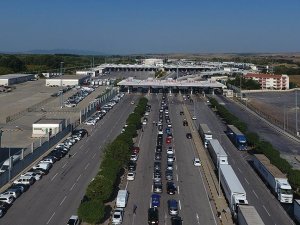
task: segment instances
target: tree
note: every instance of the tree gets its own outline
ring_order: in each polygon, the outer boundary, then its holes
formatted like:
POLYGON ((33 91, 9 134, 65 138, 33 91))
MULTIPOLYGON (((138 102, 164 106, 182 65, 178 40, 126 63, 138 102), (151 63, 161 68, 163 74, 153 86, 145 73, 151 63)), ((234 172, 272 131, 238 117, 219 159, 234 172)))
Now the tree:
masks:
POLYGON ((82 202, 79 207, 78 210, 78 215, 80 219, 86 222, 93 224, 99 223, 102 219, 104 217, 105 211, 105 207, 103 202, 98 200, 92 200, 90 201, 82 202))

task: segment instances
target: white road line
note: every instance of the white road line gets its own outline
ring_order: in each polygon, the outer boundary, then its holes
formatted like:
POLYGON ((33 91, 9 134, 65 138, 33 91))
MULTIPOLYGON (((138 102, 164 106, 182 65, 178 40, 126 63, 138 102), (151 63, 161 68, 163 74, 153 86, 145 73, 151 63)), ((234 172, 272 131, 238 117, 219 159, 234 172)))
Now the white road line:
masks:
POLYGON ((90 163, 88 163, 85 167, 85 171, 87 169, 90 163))
POLYGON ((51 220, 55 214, 55 212, 54 212, 47 222, 46 224, 49 224, 51 220))
POLYGON ((175 167, 177 171, 177 163, 175 166, 175 167))
POLYGON ((166 219, 167 221, 167 214, 165 212, 165 217, 164 224, 166 225, 167 224, 166 219))
POLYGON ((126 183, 125 190, 127 190, 128 184, 128 180, 126 183))
POLYGON ((52 182, 58 174, 57 172, 51 179, 52 182))
POLYGON ((153 192, 153 183, 151 187, 151 192, 153 192))
POLYGON ((245 178, 244 178, 248 185, 249 185, 249 183, 247 179, 245 178))
POLYGON ((138 144, 138 148, 140 145, 141 139, 143 135, 143 132, 140 136, 138 144))
POLYGON ((269 216, 271 216, 269 212, 267 210, 263 204, 263 207, 269 216))
POLYGON ((196 213, 196 219, 198 224, 200 224, 199 217, 198 213, 196 213))
POLYGON ((178 178, 178 174, 176 174, 176 176, 177 182, 179 179, 178 178))
POLYGON ((74 183, 70 189, 70 191, 73 190, 74 186, 75 188, 76 183, 74 183))
POLYGON ((67 162, 61 167, 63 168, 69 163, 67 162))
POLYGON ((237 167, 240 172, 242 173, 241 169, 238 167, 237 167))
POLYGON ((96 156, 96 153, 94 153, 94 156, 93 154, 92 159, 96 156))
POLYGON ((82 145, 78 148, 80 149, 84 146, 82 145))
POLYGON ((180 211, 181 209, 181 202, 182 201, 178 200, 179 206, 180 211))
POLYGON ((82 174, 80 174, 77 179, 76 181, 78 182, 82 174))
POLYGON ((258 200, 258 197, 254 190, 252 190, 252 191, 258 200))
POLYGON ((75 152, 72 157, 74 157, 77 153, 78 152, 75 152))
POLYGON ((178 185, 177 190, 179 195, 180 194, 180 190, 178 185))
POLYGON ((66 195, 60 203, 60 207, 61 206, 67 197, 66 195))

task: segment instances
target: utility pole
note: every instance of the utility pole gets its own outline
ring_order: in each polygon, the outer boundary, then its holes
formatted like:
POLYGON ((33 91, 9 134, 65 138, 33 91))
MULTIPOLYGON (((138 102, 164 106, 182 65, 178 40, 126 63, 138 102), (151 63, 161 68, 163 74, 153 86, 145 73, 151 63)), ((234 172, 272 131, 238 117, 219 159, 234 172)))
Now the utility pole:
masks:
POLYGON ((299 136, 298 125, 298 109, 296 108, 298 108, 297 104, 298 106, 297 99, 297 90, 296 88, 295 95, 295 107, 296 111, 295 109, 296 115, 296 136, 299 136))

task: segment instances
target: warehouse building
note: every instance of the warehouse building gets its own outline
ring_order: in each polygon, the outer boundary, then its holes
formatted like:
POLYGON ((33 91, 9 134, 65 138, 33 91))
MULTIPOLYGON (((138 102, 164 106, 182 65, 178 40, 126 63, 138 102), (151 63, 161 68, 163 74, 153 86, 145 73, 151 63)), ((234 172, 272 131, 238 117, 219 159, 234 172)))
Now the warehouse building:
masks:
POLYGON ((54 87, 61 86, 76 86, 81 85, 85 83, 86 83, 86 81, 90 79, 90 75, 65 75, 61 77, 63 78, 52 78, 46 79, 46 86, 54 87))
POLYGON ((0 85, 3 85, 6 86, 21 83, 26 82, 35 78, 35 74, 6 74, 8 75, 4 75, 0 76, 0 85))
POLYGON ((39 120, 33 124, 32 125, 33 130, 32 131, 32 137, 44 137, 48 135, 53 136, 51 135, 55 135, 60 132, 65 128, 65 119, 41 119, 39 120))

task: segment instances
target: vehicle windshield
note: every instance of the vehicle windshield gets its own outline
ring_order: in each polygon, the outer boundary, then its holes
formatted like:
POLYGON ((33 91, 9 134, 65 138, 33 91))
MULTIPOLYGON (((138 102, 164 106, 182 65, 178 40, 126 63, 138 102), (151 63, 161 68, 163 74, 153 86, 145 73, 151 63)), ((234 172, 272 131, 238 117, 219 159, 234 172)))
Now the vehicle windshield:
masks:
POLYGON ((281 189, 281 193, 284 194, 290 195, 293 194, 291 189, 281 189))

